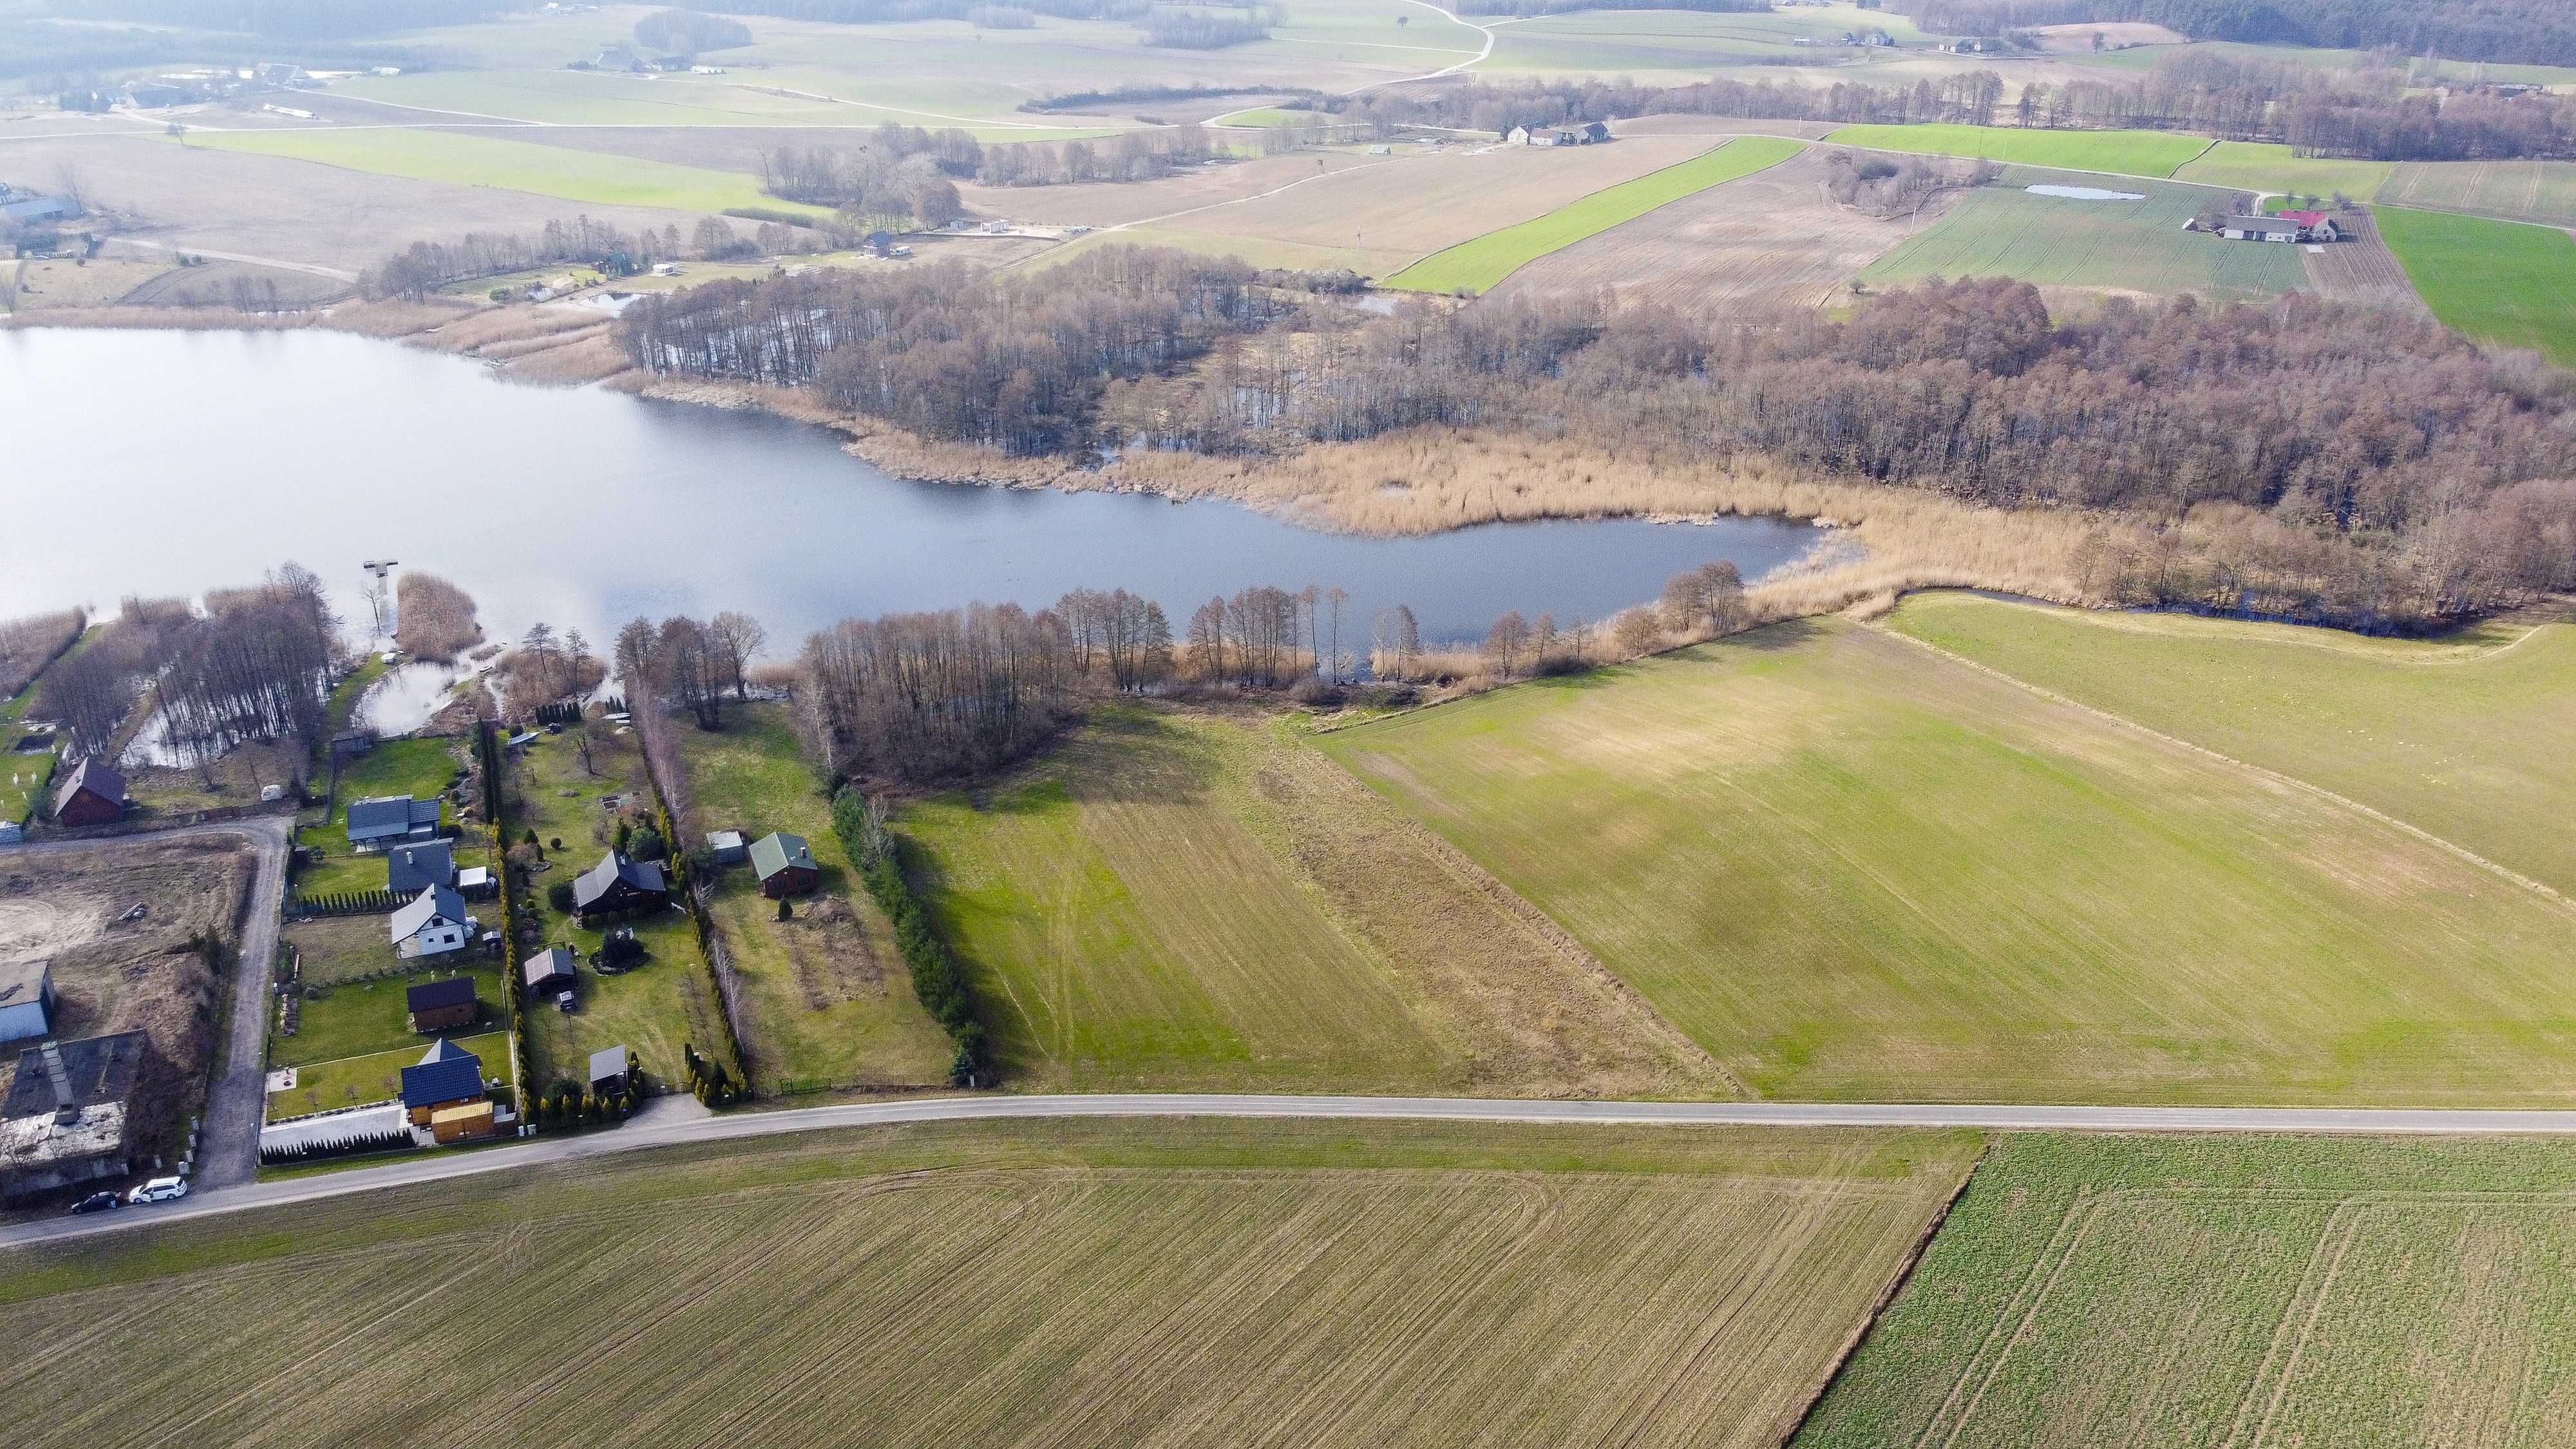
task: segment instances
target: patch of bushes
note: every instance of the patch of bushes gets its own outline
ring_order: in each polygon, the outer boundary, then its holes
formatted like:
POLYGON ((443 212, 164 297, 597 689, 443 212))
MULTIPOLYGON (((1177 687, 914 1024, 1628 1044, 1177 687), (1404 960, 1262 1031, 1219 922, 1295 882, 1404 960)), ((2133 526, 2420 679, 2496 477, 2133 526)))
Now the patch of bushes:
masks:
POLYGON ((897 944, 909 968, 916 996, 956 1043, 950 1073, 952 1085, 975 1085, 986 1064, 987 1038, 976 1011, 971 984, 933 928, 902 875, 895 839, 886 825, 883 807, 852 786, 843 786, 832 799, 833 828, 850 855, 870 893, 894 925, 897 944))

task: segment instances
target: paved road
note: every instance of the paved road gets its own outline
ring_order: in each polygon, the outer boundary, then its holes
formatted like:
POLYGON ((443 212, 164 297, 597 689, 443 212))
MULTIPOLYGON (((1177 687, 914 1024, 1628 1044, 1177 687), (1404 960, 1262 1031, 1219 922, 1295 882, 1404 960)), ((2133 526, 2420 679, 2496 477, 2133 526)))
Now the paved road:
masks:
POLYGON ((1270 1095, 1123 1094, 939 1098, 711 1116, 688 1098, 663 1098, 621 1128, 585 1136, 542 1137, 519 1146, 426 1156, 386 1166, 205 1190, 179 1203, 0 1228, 0 1248, 551 1163, 576 1162, 645 1148, 736 1140, 826 1129, 942 1120, 1113 1117, 1319 1118, 1615 1125, 1748 1125, 1854 1127, 1955 1127, 1994 1130, 2156 1132, 2576 1135, 2576 1111, 2528 1111, 1746 1103, 1675 1103, 1270 1095))
POLYGON ((233 991, 229 1033, 205 1109, 196 1186, 223 1189, 250 1182, 257 1172, 257 1135, 264 1115, 264 1039, 268 987, 278 939, 292 816, 278 815, 120 836, 28 842, 0 849, 0 860, 13 853, 47 854, 120 847, 191 836, 231 836, 247 840, 257 856, 257 872, 247 904, 233 991))

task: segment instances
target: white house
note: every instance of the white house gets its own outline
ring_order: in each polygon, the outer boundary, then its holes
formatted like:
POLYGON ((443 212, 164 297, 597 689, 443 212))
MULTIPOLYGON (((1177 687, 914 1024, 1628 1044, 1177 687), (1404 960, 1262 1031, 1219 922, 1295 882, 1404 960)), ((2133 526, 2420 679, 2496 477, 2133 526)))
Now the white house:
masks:
POLYGON ((58 1004, 47 962, 27 961, 0 967, 0 1042, 46 1036, 52 1029, 51 1017, 58 1004))
POLYGON ((457 891, 445 886, 434 886, 394 912, 390 920, 390 938, 398 958, 411 959, 462 949, 479 933, 479 923, 467 915, 463 899, 457 891))

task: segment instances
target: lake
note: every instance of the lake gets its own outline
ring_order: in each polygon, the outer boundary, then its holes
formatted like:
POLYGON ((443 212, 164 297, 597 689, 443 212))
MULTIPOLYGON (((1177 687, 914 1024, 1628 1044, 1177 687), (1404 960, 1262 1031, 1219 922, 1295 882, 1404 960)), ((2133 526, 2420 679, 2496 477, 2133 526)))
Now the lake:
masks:
POLYGON ((1162 602, 1178 632, 1197 603, 1254 584, 1342 586, 1351 596, 1344 637, 1362 642, 1375 609, 1409 603, 1431 640, 1477 639, 1503 611, 1597 619, 1654 596, 1669 575, 1719 557, 1734 560, 1748 580, 1810 551, 1821 531, 1771 519, 1668 526, 1629 520, 1488 525, 1425 538, 1381 539, 1318 533, 1229 502, 948 485, 896 479, 843 451, 831 431, 762 414, 659 401, 597 388, 542 388, 501 381, 476 362, 337 332, 0 330, 0 441, 9 482, 0 493, 0 618, 81 603, 110 612, 124 595, 186 595, 251 581, 287 559, 313 569, 338 591, 355 637, 370 624, 361 561, 385 557, 453 579, 477 599, 488 636, 513 637, 537 620, 581 628, 603 646, 623 619, 740 610, 764 622, 778 656, 838 618, 993 601, 1042 607, 1073 587, 1126 588, 1162 602))

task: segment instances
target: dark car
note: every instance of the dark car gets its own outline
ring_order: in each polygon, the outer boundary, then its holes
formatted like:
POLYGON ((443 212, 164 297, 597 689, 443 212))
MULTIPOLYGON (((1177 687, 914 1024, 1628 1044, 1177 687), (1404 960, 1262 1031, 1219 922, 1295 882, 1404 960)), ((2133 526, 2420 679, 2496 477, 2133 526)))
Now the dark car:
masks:
POLYGON ((76 1204, 72 1211, 76 1215, 83 1215, 95 1212, 113 1210, 122 1206, 122 1199, 115 1192, 101 1191, 89 1195, 76 1204))

